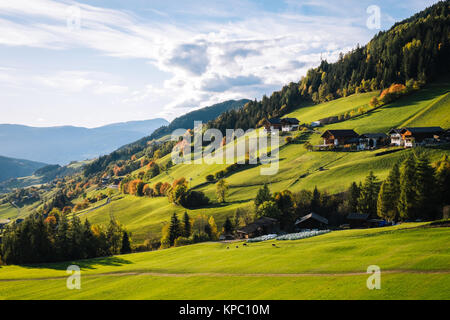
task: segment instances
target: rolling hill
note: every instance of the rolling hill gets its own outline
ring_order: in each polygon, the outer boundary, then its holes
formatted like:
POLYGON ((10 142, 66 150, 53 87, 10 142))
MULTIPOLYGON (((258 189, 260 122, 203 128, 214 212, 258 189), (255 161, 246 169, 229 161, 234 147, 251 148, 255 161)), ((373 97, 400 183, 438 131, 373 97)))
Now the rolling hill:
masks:
POLYGON ((22 158, 47 163, 64 165, 72 161, 84 160, 94 158, 100 155, 109 153, 123 145, 129 143, 149 134, 159 127, 168 123, 165 119, 152 119, 151 120, 135 121, 112 124, 92 129, 88 128, 68 126, 54 127, 32 127, 20 125, 8 124, 0 124, 0 149, 3 156, 18 158, 22 158))
MULTIPOLYGON (((251 206, 258 189, 265 183, 269 184, 272 192, 288 189, 294 192, 304 189, 311 190, 315 187, 332 194, 346 190, 353 181, 362 182, 371 169, 379 179, 384 179, 395 162, 402 161, 407 155, 420 150, 404 149, 394 153, 378 156, 379 150, 355 152, 338 152, 334 151, 308 152, 304 146, 305 140, 315 145, 321 142, 320 133, 330 128, 353 128, 360 134, 370 132, 386 132, 391 128, 399 126, 413 119, 416 126, 433 125, 448 128, 448 116, 450 112, 450 103, 446 97, 450 88, 450 81, 441 81, 429 85, 419 91, 376 110, 340 123, 325 126, 306 136, 304 141, 300 143, 284 144, 284 137, 280 138, 281 143, 279 169, 275 176, 260 176, 260 167, 249 168, 232 174, 226 178, 230 187, 227 204, 216 203, 215 184, 205 183, 207 175, 225 169, 228 164, 179 164, 145 182, 153 185, 158 182, 166 182, 171 183, 176 179, 184 177, 190 180, 191 189, 202 191, 213 200, 212 204, 204 208, 191 210, 171 204, 166 197, 150 198, 119 194, 116 190, 109 204, 94 210, 89 209, 78 213, 83 219, 88 218, 91 223, 107 224, 111 213, 132 232, 134 242, 141 243, 151 234, 160 235, 162 225, 169 220, 171 214, 176 211, 180 216, 185 210, 193 217, 199 214, 213 215, 219 226, 223 223, 227 216, 232 217, 237 208, 251 206), (426 109, 426 118, 419 115, 426 109)), ((310 121, 338 114, 343 111, 368 104, 370 100, 378 92, 357 94, 311 107, 299 108, 286 116, 295 116, 301 120, 310 121), (318 109, 318 118, 314 117, 312 109, 318 109)), ((418 148, 434 162, 445 154, 450 155, 450 149, 418 148)), ((93 187, 87 194, 92 197, 102 192, 93 187)), ((156 161, 162 165, 170 159, 171 154, 156 161)), ((137 175, 141 168, 131 174, 137 175)))
POLYGON ((0 156, 0 182, 13 178, 28 176, 38 169, 43 167, 46 165, 45 163, 30 161, 29 160, 17 159, 0 156))

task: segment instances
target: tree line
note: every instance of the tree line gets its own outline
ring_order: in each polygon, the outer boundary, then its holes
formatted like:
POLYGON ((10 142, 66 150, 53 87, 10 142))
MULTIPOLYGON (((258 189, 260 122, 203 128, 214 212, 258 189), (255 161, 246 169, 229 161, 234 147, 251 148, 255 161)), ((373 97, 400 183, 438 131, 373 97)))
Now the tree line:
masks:
POLYGON ((389 88, 394 83, 407 83, 411 81, 422 84, 432 81, 442 75, 448 74, 450 67, 450 44, 447 37, 450 32, 450 19, 448 1, 442 1, 408 19, 394 25, 390 30, 378 33, 367 45, 362 47, 358 46, 347 54, 340 54, 338 61, 334 63, 322 61, 319 67, 310 69, 305 76, 298 82, 292 82, 285 86, 279 91, 273 92, 270 97, 265 96, 259 101, 255 100, 248 102, 242 109, 226 111, 216 119, 209 122, 207 127, 220 129, 223 133, 228 128, 234 129, 241 128, 245 130, 259 126, 264 119, 281 116, 296 108, 309 105, 310 102, 319 103, 356 93, 372 91, 389 88))
POLYGON ((70 220, 67 215, 54 208, 46 218, 43 214, 36 213, 29 216, 19 223, 15 223, 4 229, 0 251, 1 262, 8 264, 23 264, 77 260, 128 253, 132 252, 130 234, 112 216, 107 227, 99 225, 91 225, 87 219, 82 223, 78 216, 72 216, 70 220))

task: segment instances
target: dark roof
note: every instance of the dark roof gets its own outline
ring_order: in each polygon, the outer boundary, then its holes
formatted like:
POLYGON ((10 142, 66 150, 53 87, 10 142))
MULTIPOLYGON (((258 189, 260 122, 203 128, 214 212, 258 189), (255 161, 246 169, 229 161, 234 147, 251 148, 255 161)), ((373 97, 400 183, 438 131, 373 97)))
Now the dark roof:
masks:
POLYGON ((281 120, 278 118, 272 118, 267 121, 271 124, 281 124, 281 120))
POLYGON ((290 124, 299 124, 299 120, 295 118, 284 118, 280 120, 282 121, 282 122, 290 124))
POLYGON ((328 220, 325 218, 317 214, 312 212, 313 213, 311 213, 300 218, 295 222, 295 225, 299 224, 305 221, 310 219, 314 219, 322 223, 327 224, 328 224, 328 220))
POLYGON ((238 230, 237 231, 237 232, 244 233, 251 233, 257 231, 260 227, 269 226, 273 225, 273 224, 277 223, 277 220, 269 217, 262 217, 256 220, 252 223, 238 230))
POLYGON ((440 127, 406 127, 401 129, 401 132, 404 133, 405 131, 409 131, 414 134, 415 133, 439 133, 445 131, 440 127))
POLYGON ((333 129, 331 130, 327 130, 323 133, 321 137, 323 137, 327 132, 336 137, 357 137, 359 136, 354 130, 350 129, 333 129))
POLYGON ((384 133, 365 133, 360 136, 360 138, 365 138, 378 139, 382 139, 387 138, 387 135, 384 133))
POLYGON ((352 220, 367 220, 369 216, 369 214, 355 213, 350 213, 347 217, 347 219, 352 220))
POLYGON ((390 134, 399 133, 401 132, 401 129, 396 128, 392 128, 388 133, 390 134))

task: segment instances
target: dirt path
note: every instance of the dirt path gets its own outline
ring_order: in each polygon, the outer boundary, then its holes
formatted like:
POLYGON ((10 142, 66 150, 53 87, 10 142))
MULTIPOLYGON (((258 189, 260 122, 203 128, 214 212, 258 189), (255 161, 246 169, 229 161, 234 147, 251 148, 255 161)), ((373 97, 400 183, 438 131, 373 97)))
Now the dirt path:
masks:
MULTIPOLYGON (((287 274, 279 273, 171 273, 149 272, 111 272, 109 273, 90 274, 80 275, 83 277, 98 277, 113 276, 117 277, 136 276, 172 277, 295 277, 341 277, 350 276, 369 275, 365 272, 354 272, 332 273, 285 273, 287 274)), ((381 270, 381 274, 450 274, 450 270, 422 270, 424 271, 416 270, 381 270)), ((23 281, 34 281, 51 280, 66 279, 68 276, 60 276, 56 277, 28 278, 4 279, 0 279, 0 282, 23 281)))

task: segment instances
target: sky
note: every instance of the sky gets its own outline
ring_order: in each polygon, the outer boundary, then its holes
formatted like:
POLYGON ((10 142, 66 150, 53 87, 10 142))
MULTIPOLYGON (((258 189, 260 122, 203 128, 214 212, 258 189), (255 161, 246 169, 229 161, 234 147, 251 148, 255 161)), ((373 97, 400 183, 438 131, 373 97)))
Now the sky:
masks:
POLYGON ((117 122, 162 118, 170 120, 189 111, 231 99, 260 99, 264 94, 269 95, 291 81, 298 81, 309 68, 318 66, 321 58, 331 62, 336 60, 340 52, 346 53, 358 44, 364 45, 377 33, 437 2, 426 0, 390 1, 341 0, 283 0, 270 1, 230 0, 224 1, 126 0, 57 1, 49 0, 0 0, 0 122, 43 127, 67 125, 94 127, 117 122), (379 26, 373 6, 379 9, 379 26))

